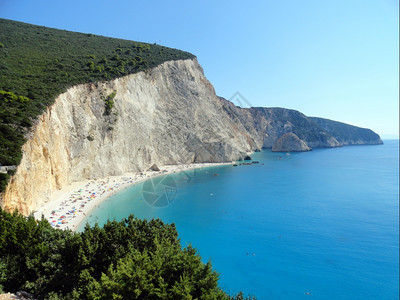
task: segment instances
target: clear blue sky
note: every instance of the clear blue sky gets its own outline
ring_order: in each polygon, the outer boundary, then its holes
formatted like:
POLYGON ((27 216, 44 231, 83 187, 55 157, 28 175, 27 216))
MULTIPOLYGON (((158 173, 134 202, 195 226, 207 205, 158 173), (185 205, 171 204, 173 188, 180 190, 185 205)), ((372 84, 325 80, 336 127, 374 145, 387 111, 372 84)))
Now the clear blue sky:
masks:
POLYGON ((296 109, 307 115, 324 117, 372 129, 383 136, 399 135, 399 3, 395 0, 314 0, 215 1, 200 0, 190 1, 144 1, 123 0, 113 1, 70 0, 66 1, 32 0, 0 0, 0 17, 50 27, 159 44, 188 51, 196 55, 208 78, 215 87, 217 94, 228 99, 238 90, 253 106, 282 107, 296 109))

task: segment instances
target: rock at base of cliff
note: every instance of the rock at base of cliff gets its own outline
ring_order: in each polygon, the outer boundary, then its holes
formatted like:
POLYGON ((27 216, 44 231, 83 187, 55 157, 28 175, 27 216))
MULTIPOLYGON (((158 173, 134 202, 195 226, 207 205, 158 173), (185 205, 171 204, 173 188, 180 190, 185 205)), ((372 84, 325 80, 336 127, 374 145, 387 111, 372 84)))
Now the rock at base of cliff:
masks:
POLYGON ((155 164, 153 164, 150 168, 151 171, 160 171, 159 167, 155 164))
POLYGON ((293 133, 286 133, 277 140, 273 146, 272 149, 273 152, 297 152, 310 151, 311 149, 308 145, 295 134, 293 133))

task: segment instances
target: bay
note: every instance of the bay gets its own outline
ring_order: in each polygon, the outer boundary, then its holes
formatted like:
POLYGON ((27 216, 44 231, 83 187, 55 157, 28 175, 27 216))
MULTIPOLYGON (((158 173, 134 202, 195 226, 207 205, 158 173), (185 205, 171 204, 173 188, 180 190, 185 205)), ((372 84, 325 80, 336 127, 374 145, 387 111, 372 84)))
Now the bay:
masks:
POLYGON ((102 202, 86 220, 91 224, 97 222, 101 225, 109 219, 121 220, 131 214, 144 219, 159 218, 168 223, 175 223, 183 246, 190 244, 197 248, 204 261, 211 260, 213 266, 220 274, 220 287, 232 294, 241 290, 246 294, 256 295, 258 299, 297 299, 310 296, 321 299, 398 299, 399 289, 399 140, 386 140, 383 146, 353 146, 331 149, 318 149, 304 153, 273 153, 267 150, 252 155, 253 159, 260 162, 248 165, 213 167, 166 175, 131 187, 102 202), (149 195, 164 195, 163 206, 150 205, 149 195))

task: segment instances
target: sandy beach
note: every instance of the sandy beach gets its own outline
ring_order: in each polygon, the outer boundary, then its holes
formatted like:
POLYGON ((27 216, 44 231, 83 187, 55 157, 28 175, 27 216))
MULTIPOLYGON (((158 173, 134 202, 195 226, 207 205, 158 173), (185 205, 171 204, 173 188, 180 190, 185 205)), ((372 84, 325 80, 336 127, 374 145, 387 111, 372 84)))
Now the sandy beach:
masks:
POLYGON ((42 215, 49 221, 52 226, 56 228, 76 230, 78 226, 92 210, 103 201, 121 190, 144 181, 153 177, 180 172, 188 170, 228 164, 232 163, 200 163, 196 164, 172 165, 161 166, 159 171, 147 171, 131 173, 126 173, 119 176, 112 176, 95 180, 88 180, 79 182, 75 182, 59 191, 54 192, 51 200, 34 213, 35 219, 41 219, 42 215))

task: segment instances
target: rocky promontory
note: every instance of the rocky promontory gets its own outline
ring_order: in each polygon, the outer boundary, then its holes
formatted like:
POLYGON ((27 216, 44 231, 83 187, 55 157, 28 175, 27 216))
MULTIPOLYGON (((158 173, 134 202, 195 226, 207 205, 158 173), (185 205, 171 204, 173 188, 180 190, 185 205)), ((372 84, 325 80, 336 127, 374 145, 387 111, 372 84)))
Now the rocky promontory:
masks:
POLYGON ((241 124, 252 138, 265 149, 271 149, 279 138, 287 133, 293 133, 302 140, 311 148, 325 148, 340 147, 341 145, 333 136, 324 130, 309 118, 300 112, 295 110, 276 107, 272 108, 259 107, 243 108, 236 106, 231 102, 221 97, 219 99, 223 106, 225 113, 238 124, 241 124))
POLYGON ((378 145, 383 144, 383 142, 378 134, 369 129, 363 128, 358 127, 340 122, 327 119, 314 117, 309 118, 325 131, 333 136, 343 145, 378 145))
POLYGON ((273 153, 274 152, 299 152, 310 151, 311 149, 304 141, 299 138, 296 134, 292 133, 286 133, 277 140, 272 148, 273 153))

